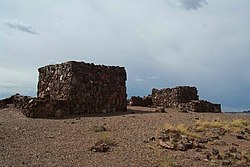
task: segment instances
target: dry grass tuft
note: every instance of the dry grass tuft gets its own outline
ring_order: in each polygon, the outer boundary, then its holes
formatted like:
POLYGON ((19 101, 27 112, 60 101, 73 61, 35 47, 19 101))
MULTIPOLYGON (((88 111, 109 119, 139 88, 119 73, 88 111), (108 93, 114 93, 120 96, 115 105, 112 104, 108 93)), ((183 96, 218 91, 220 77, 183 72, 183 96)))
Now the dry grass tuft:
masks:
POLYGON ((100 135, 100 140, 104 142, 102 143, 106 143, 104 144, 111 146, 116 146, 116 143, 112 140, 108 134, 108 133, 105 132, 100 135))
POLYGON ((176 125, 175 126, 168 124, 166 124, 164 128, 165 130, 169 130, 171 132, 178 132, 182 134, 183 135, 190 137, 197 138, 201 138, 201 136, 196 132, 191 131, 191 129, 186 126, 182 124, 176 125))
POLYGON ((212 128, 221 128, 229 132, 238 132, 242 131, 246 128, 250 128, 250 122, 246 120, 240 119, 236 119, 232 121, 206 121, 200 120, 195 123, 196 128, 194 129, 198 132, 208 131, 212 128))
POLYGON ((180 164, 179 166, 177 162, 176 162, 174 157, 165 157, 162 161, 160 166, 163 167, 182 167, 180 164))

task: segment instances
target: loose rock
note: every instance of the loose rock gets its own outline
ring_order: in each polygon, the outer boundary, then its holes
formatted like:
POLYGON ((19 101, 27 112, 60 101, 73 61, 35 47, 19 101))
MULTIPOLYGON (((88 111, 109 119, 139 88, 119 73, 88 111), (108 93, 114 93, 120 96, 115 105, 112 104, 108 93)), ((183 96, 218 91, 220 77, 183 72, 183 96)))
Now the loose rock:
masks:
POLYGON ((223 160, 222 163, 222 165, 227 166, 228 166, 232 163, 231 162, 230 160, 223 160))
POLYGON ((106 128, 103 126, 94 126, 93 129, 95 132, 102 132, 106 131, 106 128))
POLYGON ((175 145, 173 143, 169 142, 164 142, 161 140, 159 140, 159 145, 164 148, 169 149, 174 149, 175 147, 175 145))
POLYGON ((212 154, 214 155, 218 155, 219 154, 219 150, 217 149, 212 149, 212 154))
POLYGON ((180 143, 178 144, 177 145, 177 149, 181 151, 187 151, 187 149, 186 145, 182 144, 184 143, 180 143))
POLYGON ((90 151, 99 152, 107 152, 109 148, 109 146, 101 140, 99 141, 95 144, 95 145, 90 148, 90 151))
POLYGON ((156 112, 163 113, 165 112, 165 110, 162 106, 161 108, 158 108, 157 107, 156 112))
POLYGON ((240 134, 236 136, 238 138, 236 139, 240 139, 243 140, 247 138, 243 135, 240 135, 240 134))

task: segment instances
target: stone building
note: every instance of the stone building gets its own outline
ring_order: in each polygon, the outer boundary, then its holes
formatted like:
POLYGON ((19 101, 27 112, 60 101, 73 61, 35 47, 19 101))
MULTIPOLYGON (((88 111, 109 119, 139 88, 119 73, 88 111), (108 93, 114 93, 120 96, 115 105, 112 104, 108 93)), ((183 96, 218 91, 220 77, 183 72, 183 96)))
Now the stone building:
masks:
POLYGON ((25 116, 32 117, 59 117, 67 115, 86 113, 102 113, 123 111, 127 111, 126 100, 127 96, 126 91, 126 72, 124 67, 98 65, 82 62, 71 61, 60 64, 50 65, 38 69, 39 75, 37 98, 33 98, 25 96, 17 96, 14 100, 14 105, 22 111, 25 116))
POLYGON ((79 113, 94 113, 107 112, 126 111, 126 73, 125 68, 112 66, 97 65, 81 62, 70 61, 65 63, 53 65, 49 65, 38 69, 39 73, 38 92, 37 96, 41 98, 45 98, 52 100, 66 100, 70 104, 69 109, 71 110, 68 112, 79 113))
POLYGON ((203 100, 199 100, 198 91, 196 87, 184 86, 177 86, 179 87, 160 89, 162 90, 154 89, 152 91, 152 102, 154 107, 159 106, 167 108, 172 108, 177 109, 183 112, 191 111, 194 112, 221 112, 221 105, 219 104, 214 104, 210 102, 203 100))
POLYGON ((184 86, 177 86, 179 87, 172 88, 168 88, 157 90, 159 89, 153 89, 152 92, 152 101, 154 106, 160 106, 168 108, 176 108, 181 103, 187 103, 191 101, 192 100, 197 100, 199 99, 198 95, 198 91, 196 87, 184 86))

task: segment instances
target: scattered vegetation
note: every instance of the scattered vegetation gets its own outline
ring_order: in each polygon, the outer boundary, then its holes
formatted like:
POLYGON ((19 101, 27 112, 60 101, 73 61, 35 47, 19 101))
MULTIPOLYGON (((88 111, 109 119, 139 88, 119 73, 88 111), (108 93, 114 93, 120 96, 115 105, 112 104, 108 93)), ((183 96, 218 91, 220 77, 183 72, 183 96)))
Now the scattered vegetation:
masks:
POLYGON ((246 120, 240 119, 235 119, 235 120, 228 122, 230 121, 220 121, 216 120, 212 121, 208 121, 198 120, 195 124, 195 130, 198 132, 208 131, 212 128, 219 128, 223 129, 228 132, 237 132, 244 131, 245 128, 250 128, 250 122, 246 120))
POLYGON ((250 164, 250 150, 244 150, 243 152, 242 150, 242 155, 246 162, 246 164, 247 162, 249 166, 250 164))
POLYGON ((176 158, 172 157, 165 157, 162 161, 160 166, 163 167, 181 167, 183 166, 179 165, 178 164, 174 159, 176 158))
POLYGON ((165 130, 169 130, 171 132, 179 132, 183 135, 185 135, 189 137, 197 138, 201 138, 201 137, 197 132, 193 131, 191 130, 193 129, 186 127, 188 126, 182 125, 184 124, 174 125, 166 124, 164 128, 165 130))

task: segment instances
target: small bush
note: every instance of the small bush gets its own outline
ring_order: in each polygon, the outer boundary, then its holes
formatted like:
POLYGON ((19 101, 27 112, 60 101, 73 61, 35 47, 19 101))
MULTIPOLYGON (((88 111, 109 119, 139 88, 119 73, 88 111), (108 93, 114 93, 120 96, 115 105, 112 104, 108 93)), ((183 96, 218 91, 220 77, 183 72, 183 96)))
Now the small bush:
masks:
POLYGON ((104 144, 111 146, 115 146, 116 145, 114 141, 111 139, 107 133, 102 133, 100 137, 100 140, 104 142, 102 143, 106 143, 104 144))

